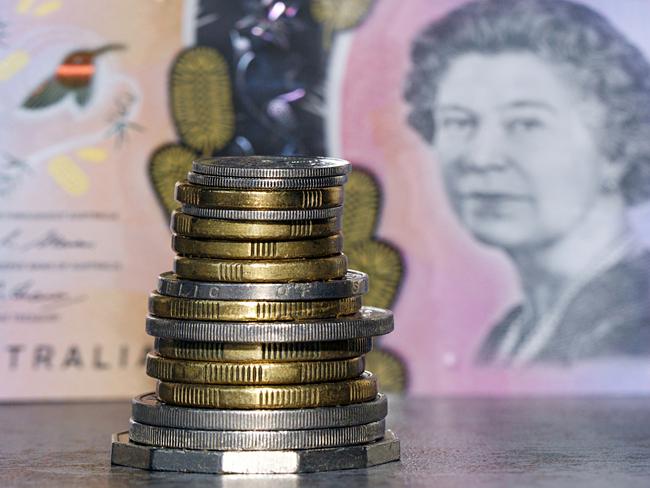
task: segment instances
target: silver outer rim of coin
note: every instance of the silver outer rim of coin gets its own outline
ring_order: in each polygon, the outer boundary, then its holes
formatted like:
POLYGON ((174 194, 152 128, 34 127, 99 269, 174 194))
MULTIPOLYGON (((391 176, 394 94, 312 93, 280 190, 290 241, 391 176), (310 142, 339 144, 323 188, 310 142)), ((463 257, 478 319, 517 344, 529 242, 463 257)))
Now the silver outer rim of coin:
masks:
POLYGON ((323 157, 268 156, 229 156, 231 157, 207 158, 201 158, 193 161, 192 170, 197 173, 208 175, 232 177, 257 178, 312 178, 344 175, 351 172, 351 164, 347 161, 339 158, 323 157), (269 167, 264 167, 264 163, 269 163, 269 167))
POLYGON ((160 294, 182 298, 226 300, 270 300, 285 301, 311 299, 310 300, 343 298, 355 295, 365 295, 368 291, 368 275, 362 272, 349 269, 344 278, 325 281, 282 283, 240 283, 218 282, 202 282, 178 278, 172 271, 161 274, 158 279, 157 290, 160 294))
POLYGON ((174 471, 213 474, 279 474, 302 473, 371 467, 400 459, 400 442, 392 431, 387 430, 382 440, 366 444, 319 449, 277 451, 208 451, 161 448, 133 443, 128 440, 128 432, 115 433, 112 437, 111 464, 157 471, 174 471))
POLYGON ((181 429, 207 430, 220 431, 260 431, 316 429, 345 427, 375 422, 385 418, 387 414, 387 397, 381 393, 372 401, 333 407, 323 407, 296 409, 258 410, 193 408, 169 405, 159 401, 154 393, 148 393, 132 398, 132 419, 143 424, 181 429))
POLYGON ((142 424, 130 419, 129 439, 134 442, 142 444, 181 449, 228 450, 244 450, 248 451, 259 450, 314 449, 367 443, 383 438, 385 431, 385 420, 345 427, 320 429, 264 431, 235 431, 225 430, 217 431, 180 429, 142 424))
POLYGON ((347 182, 348 176, 344 175, 316 178, 246 178, 206 175, 190 171, 187 176, 187 180, 191 183, 203 186, 219 188, 244 189, 294 189, 298 190, 342 186, 347 182))
POLYGON ((302 342, 340 340, 385 335, 394 329, 394 319, 392 311, 373 307, 364 306, 357 314, 330 319, 320 319, 299 321, 253 322, 197 321, 164 318, 148 315, 146 319, 146 331, 150 336, 189 341, 210 342, 235 342, 239 343, 260 342, 302 342))
POLYGON ((306 209, 270 210, 259 210, 229 209, 200 207, 184 204, 180 207, 182 212, 195 217, 228 220, 286 221, 305 220, 320 220, 343 216, 343 206, 330 207, 326 208, 306 209))

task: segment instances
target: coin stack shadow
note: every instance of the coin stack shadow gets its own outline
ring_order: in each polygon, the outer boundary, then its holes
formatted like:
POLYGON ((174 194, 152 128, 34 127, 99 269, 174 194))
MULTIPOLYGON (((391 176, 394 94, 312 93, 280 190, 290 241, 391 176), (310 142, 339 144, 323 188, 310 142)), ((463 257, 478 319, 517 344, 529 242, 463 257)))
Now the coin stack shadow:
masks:
POLYGON ((341 232, 344 186, 351 166, 346 161, 330 158, 271 157, 203 158, 194 162, 186 181, 176 183, 175 198, 182 206, 171 215, 172 246, 176 254, 173 272, 162 273, 150 298, 146 329, 155 339, 154 352, 146 357, 146 374, 158 380, 156 392, 134 398, 129 432, 114 435, 112 463, 151 469, 221 473, 260 473, 301 472, 366 467, 399 459, 399 442, 392 432, 386 430, 387 398, 378 391, 376 378, 364 368, 365 354, 372 349, 372 337, 390 332, 394 325, 391 311, 362 306, 362 295, 368 291, 368 276, 347 268, 341 232))

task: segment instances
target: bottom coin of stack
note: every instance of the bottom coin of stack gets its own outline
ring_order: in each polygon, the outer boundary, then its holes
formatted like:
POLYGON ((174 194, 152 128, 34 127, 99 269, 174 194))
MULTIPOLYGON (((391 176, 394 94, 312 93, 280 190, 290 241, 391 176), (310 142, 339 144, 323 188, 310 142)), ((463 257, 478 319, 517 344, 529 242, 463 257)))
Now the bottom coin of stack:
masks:
POLYGON ((291 473, 367 467, 399 459, 399 442, 391 432, 384 429, 384 421, 387 411, 386 397, 380 393, 371 401, 331 407, 261 410, 241 410, 180 407, 163 403, 152 392, 133 399, 131 426, 129 433, 115 435, 113 441, 113 463, 149 469, 217 473, 291 473))

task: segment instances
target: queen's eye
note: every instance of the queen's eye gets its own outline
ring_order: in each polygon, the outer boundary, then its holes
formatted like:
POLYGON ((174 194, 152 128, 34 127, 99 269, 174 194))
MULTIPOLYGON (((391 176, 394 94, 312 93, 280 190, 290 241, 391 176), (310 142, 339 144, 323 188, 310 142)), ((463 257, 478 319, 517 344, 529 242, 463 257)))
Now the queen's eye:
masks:
POLYGON ((541 119, 534 117, 519 117, 514 119, 508 120, 505 124, 507 131, 513 133, 520 133, 531 132, 543 128, 545 125, 541 119))
POLYGON ((467 117, 444 117, 440 120, 440 124, 445 130, 456 131, 467 131, 472 129, 476 126, 476 122, 474 119, 467 117))

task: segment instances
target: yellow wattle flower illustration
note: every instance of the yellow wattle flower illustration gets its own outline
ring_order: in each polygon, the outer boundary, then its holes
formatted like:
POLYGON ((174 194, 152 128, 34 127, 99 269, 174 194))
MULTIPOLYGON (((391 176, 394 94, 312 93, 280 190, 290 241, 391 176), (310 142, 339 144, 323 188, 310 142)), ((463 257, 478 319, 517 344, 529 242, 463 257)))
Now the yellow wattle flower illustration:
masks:
POLYGON ((174 193, 175 183, 179 180, 185 179, 187 172, 191 170, 192 161, 196 156, 193 151, 183 146, 171 144, 158 149, 152 156, 149 169, 151 180, 159 200, 169 214, 178 206, 174 198, 174 193))
POLYGON ((174 64, 171 75, 171 103, 174 121, 183 142, 203 155, 209 155, 223 148, 233 138, 235 125, 231 86, 227 63, 221 54, 211 47, 194 47, 181 53, 174 64))
POLYGON ((352 28, 357 26, 366 16, 373 5, 374 0, 312 0, 310 6, 310 11, 312 16, 315 20, 323 25, 323 45, 325 49, 329 49, 334 32, 352 28))
MULTIPOLYGON (((370 173, 356 167, 350 175, 345 192, 345 210, 343 218, 344 252, 348 256, 350 268, 365 272, 369 275, 370 285, 368 294, 364 298, 364 305, 376 306, 382 308, 390 308, 394 302, 404 273, 402 259, 398 250, 388 242, 376 238, 374 234, 379 218, 381 195, 381 190, 378 183, 370 173)), ((407 385, 407 372, 403 360, 389 350, 381 347, 380 343, 376 343, 374 349, 367 356, 368 370, 377 371, 384 390, 397 392, 404 391, 407 385)))

